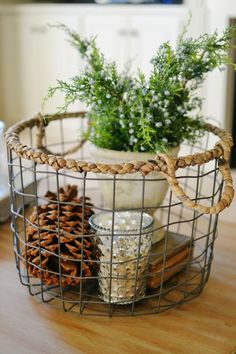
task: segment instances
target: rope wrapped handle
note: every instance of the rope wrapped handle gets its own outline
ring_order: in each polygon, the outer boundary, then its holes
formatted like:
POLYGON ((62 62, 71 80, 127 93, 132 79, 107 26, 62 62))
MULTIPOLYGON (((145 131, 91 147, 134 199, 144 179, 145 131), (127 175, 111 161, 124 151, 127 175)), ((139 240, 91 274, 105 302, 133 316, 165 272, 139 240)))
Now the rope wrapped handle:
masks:
MULTIPOLYGON (((65 154, 53 154, 42 144, 44 136, 45 130, 43 123, 42 117, 39 113, 37 116, 31 119, 20 122, 9 128, 5 135, 6 141, 8 148, 15 152, 17 156, 33 161, 38 164, 46 164, 56 170, 64 169, 80 173, 85 172, 89 172, 116 175, 120 175, 131 174, 139 172, 144 176, 154 171, 159 172, 165 176, 173 192, 180 201, 188 208, 199 211, 205 214, 215 214, 220 212, 231 204, 234 194, 233 183, 231 174, 228 163, 231 148, 233 144, 231 135, 226 131, 208 123, 203 126, 205 130, 212 133, 221 139, 215 145, 213 149, 191 155, 174 158, 169 157, 168 154, 157 154, 155 160, 141 161, 133 161, 113 164, 109 163, 100 163, 74 159, 65 157, 65 154), (225 186, 220 201, 214 205, 210 207, 195 203, 190 197, 188 197, 179 184, 175 172, 180 168, 184 168, 190 166, 201 165, 216 159, 219 161, 219 170, 222 175, 225 186), (37 148, 33 148, 22 144, 19 137, 20 133, 26 128, 32 128, 38 126, 37 141, 37 148)), ((57 114, 51 117, 49 121, 60 120, 70 118, 84 118, 87 112, 69 113, 57 114)), ((66 154, 74 152, 80 148, 85 141, 81 141, 76 147, 66 152, 66 154)))
POLYGON ((175 159, 171 159, 166 154, 164 157, 168 166, 168 174, 163 173, 168 181, 170 187, 175 196, 183 203, 186 208, 192 209, 204 214, 215 214, 219 213, 223 210, 230 205, 233 199, 234 195, 233 181, 228 162, 224 158, 218 159, 218 164, 219 170, 222 176, 224 184, 224 189, 218 202, 211 206, 205 206, 199 203, 194 202, 184 191, 180 185, 176 177, 175 170, 176 172, 175 163, 175 159))
MULTIPOLYGON (((36 137, 36 145, 38 149, 39 149, 46 154, 51 155, 53 155, 53 153, 47 148, 45 146, 43 143, 43 142, 45 138, 45 123, 44 118, 39 112, 38 115, 39 121, 38 123, 36 137)), ((74 153, 78 151, 83 145, 86 141, 86 139, 81 139, 81 141, 76 145, 70 149, 64 152, 58 153, 54 153, 54 155, 59 155, 63 157, 74 153)), ((80 113, 85 115, 85 112, 82 112, 80 113)))
POLYGON ((176 159, 175 158, 171 158, 166 154, 160 154, 165 160, 168 167, 168 172, 164 174, 174 195, 184 204, 184 206, 190 209, 195 210, 204 214, 218 214, 231 204, 234 197, 234 192, 233 181, 228 161, 229 161, 231 148, 233 145, 233 141, 231 135, 226 131, 208 123, 205 124, 205 129, 222 138, 217 142, 212 150, 208 150, 200 154, 197 153, 190 156, 181 157, 176 159), (180 168, 192 165, 200 165, 214 159, 218 159, 218 167, 223 179, 224 187, 220 200, 212 206, 207 206, 194 202, 185 192, 178 182, 176 175, 176 171, 180 168))

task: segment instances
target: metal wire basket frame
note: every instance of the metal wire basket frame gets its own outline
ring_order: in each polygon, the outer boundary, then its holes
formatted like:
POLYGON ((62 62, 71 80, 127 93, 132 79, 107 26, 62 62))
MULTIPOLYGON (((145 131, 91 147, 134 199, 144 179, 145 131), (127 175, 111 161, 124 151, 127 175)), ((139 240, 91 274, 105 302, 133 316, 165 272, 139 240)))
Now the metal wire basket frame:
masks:
MULTIPOLYGON (((65 311, 72 310, 84 315, 97 315, 120 316, 149 314, 161 312, 197 297, 202 291, 209 277, 213 256, 214 241, 217 235, 218 213, 231 204, 234 193, 232 180, 228 164, 229 153, 232 143, 231 135, 218 128, 206 123, 206 133, 202 141, 193 146, 187 146, 188 155, 173 159, 163 154, 157 155, 155 160, 128 162, 120 165, 100 164, 88 160, 85 155, 87 143, 83 140, 79 143, 76 135, 74 140, 64 137, 67 120, 72 118, 80 131, 86 128, 86 112, 55 115, 47 127, 42 122, 42 117, 39 115, 32 119, 21 122, 10 128, 6 134, 8 153, 9 181, 11 190, 11 206, 15 259, 21 283, 28 287, 30 294, 39 297, 42 302, 53 302, 62 306, 65 311), (85 221, 86 195, 92 199, 94 212, 115 212, 116 185, 120 181, 132 181, 132 174, 139 172, 142 187, 139 192, 142 200, 141 208, 124 209, 128 211, 138 210, 141 214, 155 212, 161 224, 151 231, 165 230, 162 255, 162 264, 157 274, 151 274, 159 277, 160 283, 156 289, 147 289, 142 299, 137 297, 135 285, 132 300, 128 303, 115 303, 111 301, 112 283, 117 277, 112 274, 113 264, 111 248, 110 273, 108 277, 110 284, 108 301, 103 301, 99 294, 98 284, 100 275, 96 273, 85 277, 82 272, 82 264, 87 262, 83 255, 84 241, 83 228, 80 236, 82 241, 81 259, 72 259, 76 263, 80 263, 80 273, 73 277, 78 279, 78 286, 63 286, 62 279, 65 275, 60 266, 63 256, 55 252, 59 265, 57 270, 48 271, 58 277, 59 284, 50 286, 44 284, 42 276, 37 278, 28 272, 30 265, 38 268, 39 272, 43 272, 42 252, 50 252, 38 246, 40 261, 38 265, 30 263, 24 252, 33 245, 28 243, 27 227, 32 226, 37 229, 40 238, 40 227, 39 222, 33 225, 29 217, 33 205, 37 210, 40 205, 49 201, 43 196, 47 190, 53 190, 59 198, 56 203, 58 210, 57 230, 58 248, 65 232, 60 229, 60 219, 59 210, 64 204, 73 205, 59 200, 60 188, 68 184, 77 184, 82 198, 82 226, 85 221), (186 257, 180 271, 173 271, 177 265, 168 266, 167 259, 168 238, 173 234, 188 236, 189 244, 186 257), (171 187, 161 205, 146 207, 144 201, 146 185, 151 182, 159 183, 166 179, 171 187), (113 208, 106 207, 97 183, 97 173, 101 174, 103 180, 113 187, 113 208), (52 122, 58 126, 58 141, 49 143, 47 136, 52 122), (220 137, 212 149, 208 150, 210 136, 215 135, 220 137), (160 172, 163 176, 156 179, 147 179, 147 175, 154 170, 160 172), (21 133, 29 135, 25 144, 21 142, 21 133), (171 270, 174 275, 166 280, 165 275, 171 270)), ((133 259, 136 263, 136 271, 132 278, 136 285, 139 264, 141 260, 140 248, 143 232, 141 227, 135 235, 139 238, 138 254, 133 259)), ((91 261, 99 268, 102 264, 98 256, 91 261)), ((114 216, 110 237, 112 246, 114 239, 114 216)), ((147 271, 142 275, 146 280, 150 275, 147 271)), ((152 253, 145 256, 148 261, 152 253)))

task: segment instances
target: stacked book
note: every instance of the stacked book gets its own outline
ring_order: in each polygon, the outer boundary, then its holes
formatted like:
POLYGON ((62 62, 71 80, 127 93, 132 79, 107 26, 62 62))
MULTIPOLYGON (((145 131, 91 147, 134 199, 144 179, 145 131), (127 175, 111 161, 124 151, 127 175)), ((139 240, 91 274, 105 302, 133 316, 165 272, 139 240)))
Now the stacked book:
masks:
POLYGON ((147 282, 147 287, 150 289, 154 289, 160 286, 162 282, 166 281, 171 277, 185 268, 187 264, 191 261, 193 250, 193 246, 191 246, 190 238, 180 234, 167 231, 163 239, 159 242, 152 245, 149 262, 149 268, 147 282))

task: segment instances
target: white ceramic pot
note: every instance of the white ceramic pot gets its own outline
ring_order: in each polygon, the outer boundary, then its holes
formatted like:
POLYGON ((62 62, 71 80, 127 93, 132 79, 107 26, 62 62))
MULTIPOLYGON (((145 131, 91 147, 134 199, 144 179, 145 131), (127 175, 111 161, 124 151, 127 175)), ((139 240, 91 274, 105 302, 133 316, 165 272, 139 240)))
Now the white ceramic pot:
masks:
MULTIPOLYGON (((141 174, 138 172, 133 174, 119 175, 117 177, 115 191, 115 209, 123 209, 142 208, 142 197, 143 183, 141 174)), ((91 160, 95 162, 106 163, 121 163, 135 161, 146 161, 151 159, 155 159, 155 153, 118 151, 101 148, 91 144, 90 146, 91 160)), ((163 200, 168 189, 168 184, 166 180, 163 180, 163 176, 159 173, 154 171, 148 174, 145 179, 144 208, 151 207, 156 208, 163 200), (155 182, 150 180, 155 179, 155 182)), ((108 177, 101 174, 97 174, 101 190, 103 194, 104 200, 107 207, 112 208, 113 206, 113 181, 102 180, 103 177, 108 177)), ((179 146, 168 153, 172 156, 177 156, 179 150, 179 146)))
MULTIPOLYGON (((153 207, 147 212, 154 217, 154 230, 152 238, 152 242, 153 244, 164 238, 165 231, 160 222, 154 214, 158 206, 164 199, 169 187, 168 183, 160 173, 154 171, 148 174, 145 179, 144 208, 153 207)), ((117 176, 115 188, 115 209, 123 209, 142 208, 142 201, 143 181, 140 172, 132 174, 120 175, 117 176)), ((155 159, 156 153, 140 152, 132 152, 118 151, 100 148, 90 143, 91 160, 94 162, 119 164, 120 163, 135 161, 146 161, 151 159, 155 159)), ((113 209, 113 180, 110 176, 110 181, 104 179, 108 175, 97 174, 100 190, 103 196, 106 207, 113 209)), ((169 151, 170 156, 176 157, 179 151, 179 146, 169 151)))

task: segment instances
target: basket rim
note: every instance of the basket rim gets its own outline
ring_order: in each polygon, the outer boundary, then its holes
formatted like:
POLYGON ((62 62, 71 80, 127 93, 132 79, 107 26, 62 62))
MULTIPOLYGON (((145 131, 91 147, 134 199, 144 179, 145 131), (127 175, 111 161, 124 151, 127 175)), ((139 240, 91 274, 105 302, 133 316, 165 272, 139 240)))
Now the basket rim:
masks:
MULTIPOLYGON (((55 155, 43 151, 42 140, 44 133, 45 126, 43 118, 40 113, 33 118, 22 121, 9 128, 5 135, 7 145, 9 149, 15 152, 18 157, 30 160, 37 164, 44 164, 50 166, 56 171, 63 169, 69 170, 74 172, 85 173, 90 172, 95 173, 110 174, 114 176, 119 175, 131 174, 140 172, 143 177, 154 171, 158 172, 165 177, 171 189, 175 195, 186 207, 205 214, 215 214, 220 212, 230 205, 233 199, 234 195, 233 181, 228 162, 233 141, 231 135, 223 129, 217 127, 209 123, 204 123, 204 129, 221 138, 212 149, 190 155, 182 156, 176 158, 163 153, 157 154, 153 160, 141 161, 134 161, 114 164, 108 163, 98 163, 78 160, 55 155), (222 176, 224 184, 224 189, 220 200, 215 204, 210 207, 196 203, 185 192, 179 184, 176 175, 176 171, 180 168, 205 164, 212 160, 218 160, 218 168, 222 176), (35 126, 38 126, 37 141, 37 148, 31 148, 25 145, 20 142, 19 134, 26 128, 31 128, 35 126)), ((66 113, 50 116, 50 121, 70 118, 85 117, 88 112, 76 112, 74 113, 66 113)), ((84 139, 79 146, 83 145, 84 139)))
MULTIPOLYGON (((167 174, 171 173, 166 160, 171 160, 172 169, 184 168, 191 165, 201 165, 215 159, 223 158, 228 162, 230 152, 233 142, 231 134, 220 128, 209 123, 204 124, 204 130, 212 133, 220 138, 213 148, 202 152, 197 152, 192 155, 180 156, 176 158, 170 157, 164 153, 156 154, 155 160, 137 161, 129 161, 122 163, 100 163, 89 161, 68 158, 50 153, 44 152, 41 147, 34 148, 24 145, 20 142, 19 134, 27 128, 32 128, 36 126, 39 128, 43 121, 41 114, 39 112, 35 117, 21 121, 9 128, 5 134, 6 143, 9 149, 15 152, 18 157, 30 160, 38 164, 45 164, 50 166, 56 170, 65 169, 81 173, 84 172, 89 172, 116 175, 132 174, 138 172, 145 176, 153 171, 162 172, 167 174)), ((61 120, 71 118, 85 117, 87 112, 82 111, 78 112, 57 114, 50 116, 50 121, 61 120)))

